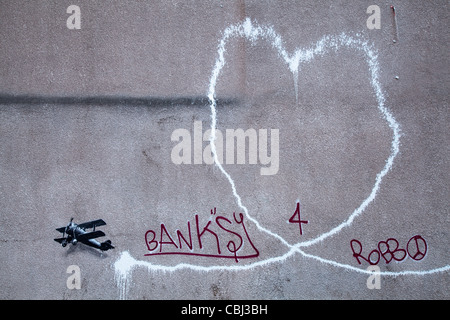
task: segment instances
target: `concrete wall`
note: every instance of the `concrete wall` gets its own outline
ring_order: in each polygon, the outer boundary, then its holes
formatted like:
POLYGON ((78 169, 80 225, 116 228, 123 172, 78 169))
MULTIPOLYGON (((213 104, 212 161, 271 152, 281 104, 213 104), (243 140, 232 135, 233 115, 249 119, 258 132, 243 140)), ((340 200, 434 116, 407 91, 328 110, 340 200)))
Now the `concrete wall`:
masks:
MULTIPOLYGON (((449 299, 449 160, 448 61, 448 1, 357 1, 79 1, 0 1, 0 299, 449 299), (279 169, 263 176, 260 152, 264 141, 258 140, 256 164, 230 164, 207 164, 201 154, 210 147, 200 136, 214 125, 223 133, 224 153, 227 129, 251 130, 265 137, 265 128, 280 138, 267 146, 273 160, 278 149, 279 169), (101 227, 116 248, 105 253, 80 244, 63 248, 52 239, 61 236, 55 229, 66 225, 72 216, 77 223, 102 218, 108 225, 101 227), (179 142, 174 133, 191 133, 191 164, 175 164, 173 153, 179 142), (380 288, 369 289, 370 264, 357 255, 360 248, 365 259, 372 250, 372 264, 378 259, 380 288), (71 30, 66 27, 67 7, 74 4, 81 8, 81 30, 71 30), (380 29, 367 29, 367 8, 375 3, 380 7, 380 29), (79 266, 81 289, 69 289, 67 267, 79 266), (191 228, 192 250, 177 235, 178 229, 188 242, 191 228), (395 4, 395 17, 390 5, 395 4)), ((251 156, 249 141, 244 154, 251 156)))

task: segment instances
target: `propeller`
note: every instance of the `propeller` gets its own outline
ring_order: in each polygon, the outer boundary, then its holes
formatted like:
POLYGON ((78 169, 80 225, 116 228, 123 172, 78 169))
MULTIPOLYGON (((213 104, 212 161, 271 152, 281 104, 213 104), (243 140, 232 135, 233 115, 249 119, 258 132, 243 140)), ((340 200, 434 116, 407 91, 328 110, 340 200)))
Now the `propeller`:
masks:
MULTIPOLYGON (((76 238, 76 234, 74 230, 73 233, 73 237, 72 244, 75 245, 77 244, 78 240, 76 238)), ((72 222, 74 218, 72 217, 70 220, 70 221, 67 227, 65 228, 67 229, 73 224, 72 222)))
POLYGON ((72 217, 71 217, 70 221, 66 227, 63 232, 63 238, 65 237, 65 233, 67 233, 69 228, 71 225, 74 218, 72 217))

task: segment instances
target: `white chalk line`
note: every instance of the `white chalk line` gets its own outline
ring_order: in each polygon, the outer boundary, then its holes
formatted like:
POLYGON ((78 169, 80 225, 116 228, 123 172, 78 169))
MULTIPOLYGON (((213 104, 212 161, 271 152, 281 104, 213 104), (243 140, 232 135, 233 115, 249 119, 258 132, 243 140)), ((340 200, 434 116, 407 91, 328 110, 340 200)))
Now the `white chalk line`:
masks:
MULTIPOLYGON (((284 48, 282 39, 271 26, 261 26, 247 18, 243 23, 231 26, 225 29, 224 34, 218 46, 218 56, 210 80, 208 95, 210 101, 211 117, 211 135, 210 139, 211 151, 214 157, 215 164, 229 181, 232 191, 238 205, 244 212, 247 218, 254 223, 257 228, 284 244, 289 250, 283 255, 266 259, 249 264, 228 266, 202 266, 184 263, 173 266, 159 265, 144 261, 136 260, 125 250, 115 264, 117 285, 122 288, 121 295, 126 295, 126 282, 132 269, 139 266, 145 267, 150 270, 174 272, 183 269, 189 269, 197 271, 205 271, 224 270, 235 271, 248 270, 253 268, 283 261, 294 254, 299 253, 305 257, 338 267, 366 274, 373 274, 370 271, 303 252, 300 248, 310 246, 338 233, 344 228, 351 225, 354 219, 360 215, 375 198, 383 178, 391 170, 395 158, 399 151, 400 139, 401 135, 399 125, 384 104, 385 100, 378 78, 379 67, 376 52, 371 45, 358 34, 354 36, 349 36, 344 33, 337 36, 325 36, 312 47, 305 50, 297 49, 291 57, 284 48), (393 136, 391 144, 391 152, 382 170, 377 174, 374 185, 368 197, 349 216, 344 222, 317 237, 310 240, 291 245, 284 238, 264 227, 250 215, 238 193, 233 179, 220 163, 216 150, 215 140, 217 121, 215 90, 220 73, 225 64, 226 43, 232 37, 241 37, 253 42, 261 39, 268 41, 287 65, 293 75, 296 100, 298 100, 298 77, 300 64, 311 61, 316 56, 325 54, 332 50, 336 51, 343 47, 361 51, 365 56, 371 75, 371 84, 374 90, 379 110, 393 132, 393 136)), ((380 275, 392 276, 409 275, 426 275, 450 270, 450 264, 440 268, 424 271, 380 272, 380 275)))
MULTIPOLYGON (((262 267, 274 263, 278 263, 283 261, 290 257, 295 253, 300 253, 306 257, 317 260, 322 263, 332 265, 337 267, 344 268, 364 274, 373 274, 373 272, 366 269, 359 268, 354 266, 337 262, 329 259, 325 259, 315 255, 309 254, 297 248, 293 247, 290 250, 281 256, 274 257, 258 261, 248 264, 241 265, 239 264, 227 266, 216 265, 210 266, 204 266, 186 263, 182 263, 171 266, 155 264, 147 261, 137 260, 132 257, 128 251, 123 251, 114 265, 116 269, 121 271, 116 274, 119 279, 118 280, 129 278, 128 270, 129 271, 138 267, 146 267, 148 270, 162 272, 174 272, 188 269, 191 270, 200 272, 221 271, 245 271, 254 269, 258 267, 262 267), (121 272, 125 270, 128 272, 121 272)), ((425 271, 421 270, 411 270, 395 272, 387 271, 380 271, 380 275, 390 276, 411 275, 422 275, 442 272, 450 270, 450 265, 425 271)))

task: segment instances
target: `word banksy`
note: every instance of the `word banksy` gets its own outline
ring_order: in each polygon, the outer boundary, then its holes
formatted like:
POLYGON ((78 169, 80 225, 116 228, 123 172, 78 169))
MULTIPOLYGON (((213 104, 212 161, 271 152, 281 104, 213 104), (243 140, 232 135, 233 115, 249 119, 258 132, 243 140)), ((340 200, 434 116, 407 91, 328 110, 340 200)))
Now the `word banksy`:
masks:
MULTIPOLYGON (((236 164, 246 164, 246 140, 248 140, 248 164, 254 165, 258 162, 265 167, 260 168, 260 175, 275 175, 279 169, 279 129, 270 129, 270 156, 268 153, 268 129, 261 129, 257 132, 254 128, 250 128, 245 131, 240 129, 226 129, 225 134, 225 160, 226 164, 235 164, 236 157, 236 164)), ((211 146, 211 128, 203 133, 202 126, 202 121, 194 121, 193 144, 193 162, 192 159, 192 142, 190 130, 184 129, 177 129, 172 132, 171 141, 178 142, 173 148, 171 154, 171 159, 174 164, 214 164, 215 160, 211 146), (203 142, 209 142, 203 150, 203 142)), ((220 165, 224 163, 224 136, 220 130, 215 129, 215 137, 214 142, 217 159, 220 165)))
POLYGON ((165 255, 186 255, 195 256, 233 259, 237 262, 241 259, 255 258, 259 256, 259 252, 253 244, 244 225, 244 215, 239 212, 238 218, 233 212, 233 221, 221 215, 216 215, 216 208, 211 210, 210 219, 205 223, 200 223, 198 214, 195 215, 195 232, 197 247, 193 240, 190 221, 187 222, 187 232, 182 233, 179 229, 175 230, 177 242, 175 241, 173 236, 169 233, 164 223, 160 224, 159 240, 157 240, 157 232, 153 230, 148 230, 145 234, 145 240, 146 246, 149 252, 144 256, 165 255), (243 248, 244 240, 243 236, 247 240, 251 247, 251 252, 247 249, 243 248), (241 254, 242 251, 248 252, 245 254, 241 254), (243 233, 239 233, 240 229, 243 233))

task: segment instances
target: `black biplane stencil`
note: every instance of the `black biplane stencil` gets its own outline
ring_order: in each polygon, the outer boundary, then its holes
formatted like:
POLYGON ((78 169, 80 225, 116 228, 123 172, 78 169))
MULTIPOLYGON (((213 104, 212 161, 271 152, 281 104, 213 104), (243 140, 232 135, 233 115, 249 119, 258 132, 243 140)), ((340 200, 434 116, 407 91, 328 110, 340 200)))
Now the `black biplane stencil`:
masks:
POLYGON ((79 242, 92 247, 105 251, 114 248, 112 245, 110 240, 107 240, 101 243, 94 239, 100 237, 105 236, 105 233, 99 230, 95 231, 95 227, 100 226, 107 225, 102 219, 96 220, 91 221, 79 224, 74 223, 72 217, 69 223, 66 227, 57 228, 56 230, 62 233, 64 237, 54 239, 55 241, 60 243, 64 247, 69 243, 75 245, 79 242), (85 230, 89 228, 93 228, 92 232, 86 232, 85 230))

